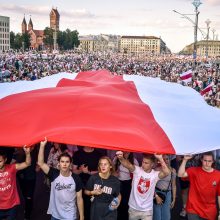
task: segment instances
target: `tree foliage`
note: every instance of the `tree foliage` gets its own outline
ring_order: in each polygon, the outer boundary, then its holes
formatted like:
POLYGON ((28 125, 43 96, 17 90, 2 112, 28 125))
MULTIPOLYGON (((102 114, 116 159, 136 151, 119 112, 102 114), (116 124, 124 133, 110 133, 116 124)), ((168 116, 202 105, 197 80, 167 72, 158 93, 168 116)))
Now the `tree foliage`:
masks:
MULTIPOLYGON (((78 47, 79 43, 80 43, 78 38, 79 32, 78 34, 77 30, 72 31, 69 29, 64 30, 66 31, 58 31, 57 36, 57 43, 59 47, 59 49, 64 50, 68 50, 73 49, 76 47, 78 47)), ((50 48, 52 48, 54 43, 54 38, 53 40, 54 33, 53 29, 52 29, 48 27, 44 30, 45 39, 44 37, 44 44, 50 48)))
POLYGON ((22 37, 22 41, 24 45, 23 44, 24 48, 22 48, 26 50, 27 48, 28 50, 31 44, 30 39, 31 41, 31 39, 30 35, 26 32, 27 33, 22 34, 21 39, 22 37))
POLYGON ((52 49, 54 41, 53 38, 53 29, 48 27, 47 26, 44 30, 44 36, 45 36, 43 40, 44 44, 51 49, 52 49))
POLYGON ((31 45, 30 40, 30 35, 27 33, 22 34, 22 35, 18 33, 16 35, 12 30, 10 33, 10 41, 11 49, 22 49, 23 45, 24 45, 24 49, 29 49, 30 45, 31 45))

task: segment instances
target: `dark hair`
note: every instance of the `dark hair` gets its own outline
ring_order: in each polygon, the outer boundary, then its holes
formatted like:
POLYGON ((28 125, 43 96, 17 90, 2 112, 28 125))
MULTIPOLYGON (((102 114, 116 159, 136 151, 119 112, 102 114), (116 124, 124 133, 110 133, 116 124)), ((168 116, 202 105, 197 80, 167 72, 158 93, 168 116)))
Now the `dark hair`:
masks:
POLYGON ((72 163, 72 159, 70 155, 66 152, 64 152, 59 155, 57 160, 60 162, 61 158, 64 157, 68 157, 70 159, 70 163, 72 163))
MULTIPOLYGON (((129 152, 128 160, 133 166, 134 164, 134 156, 132 152, 129 152)), ((121 163, 119 159, 117 158, 115 166, 115 170, 117 171, 119 166, 120 166, 121 163)))
POLYGON ((205 156, 211 156, 213 160, 213 163, 215 161, 213 152, 211 151, 203 153, 202 153, 200 157, 202 160, 204 157, 205 156))
POLYGON ((143 159, 146 158, 144 159, 149 159, 154 163, 155 162, 155 158, 153 154, 143 154, 143 159))
POLYGON ((7 155, 5 151, 4 150, 0 150, 0 156, 1 156, 5 159, 7 159, 7 155))
POLYGON ((54 142, 52 142, 52 147, 56 153, 58 150, 59 149, 55 149, 55 145, 56 143, 59 147, 62 153, 63 152, 66 150, 67 150, 67 145, 65 144, 54 142))
POLYGON ((211 156, 213 160, 212 168, 216 168, 216 165, 213 152, 211 151, 203 153, 200 155, 199 165, 202 166, 202 161, 205 155, 206 156, 211 156))

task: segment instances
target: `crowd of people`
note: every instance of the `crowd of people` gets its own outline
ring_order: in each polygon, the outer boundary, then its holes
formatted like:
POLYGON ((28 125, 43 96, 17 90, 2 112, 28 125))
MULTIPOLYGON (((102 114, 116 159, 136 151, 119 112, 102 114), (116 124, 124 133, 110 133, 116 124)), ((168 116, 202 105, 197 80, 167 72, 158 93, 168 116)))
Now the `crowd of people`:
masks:
POLYGON ((135 153, 92 148, 87 146, 75 146, 48 142, 46 138, 38 144, 29 148, 5 148, 0 148, 0 220, 16 220, 17 208, 20 204, 20 201, 16 180, 17 179, 25 202, 24 211, 24 219, 31 219, 31 214, 33 207, 33 198, 36 181, 36 172, 42 170, 48 180, 50 194, 48 211, 46 212, 51 216, 51 220, 102 220, 171 220, 171 209, 176 206, 177 186, 177 181, 182 181, 181 190, 185 192, 188 188, 187 194, 183 195, 188 198, 183 204, 183 210, 186 212, 188 220, 214 220, 220 217, 217 213, 220 207, 220 171, 214 167, 216 155, 212 152, 207 152, 197 156, 187 155, 183 156, 135 153), (45 155, 45 148, 49 149, 49 155, 45 155))
POLYGON ((209 105, 220 107, 220 66, 216 59, 212 59, 206 60, 198 58, 196 62, 190 57, 175 55, 164 55, 138 56, 127 54, 107 52, 104 53, 98 52, 85 53, 77 51, 68 51, 56 54, 46 53, 39 53, 31 51, 22 53, 9 52, 0 55, 0 82, 14 82, 20 80, 35 80, 43 77, 61 72, 68 72, 73 73, 88 70, 93 70, 106 69, 115 74, 131 74, 152 77, 158 77, 166 81, 179 83, 186 86, 189 86, 200 92, 205 89, 210 84, 212 89, 203 95, 209 105), (180 79, 180 74, 192 69, 192 77, 191 81, 186 83, 180 79))
MULTIPOLYGON (((47 213, 51 215, 52 220, 64 219, 69 220, 117 220, 171 220, 171 210, 176 204, 177 185, 176 181, 179 181, 182 194, 183 208, 179 216, 186 217, 190 220, 215 220, 218 215, 217 211, 220 206, 220 171, 214 168, 215 157, 211 151, 194 157, 187 155, 183 157, 167 155, 156 155, 98 149, 86 146, 74 146, 56 143, 48 143, 46 138, 40 143, 30 148, 24 147, 24 151, 20 149, 13 150, 12 148, 0 149, 0 220, 7 219, 16 219, 16 211, 20 201, 16 181, 18 180, 25 204, 24 209, 24 219, 31 219, 31 214, 33 207, 33 200, 36 181, 36 172, 42 170, 45 175, 44 179, 50 193, 49 207, 47 213), (45 147, 50 147, 48 159, 45 160, 45 147)), ((0 83, 24 80, 36 80, 40 78, 61 72, 68 72, 72 73, 89 70, 107 69, 114 74, 129 74, 159 78, 168 82, 173 82, 194 88, 197 92, 201 92, 211 84, 211 89, 204 93, 204 99, 212 106, 220 107, 220 66, 214 59, 204 61, 198 59, 196 62, 189 57, 172 55, 148 56, 132 56, 128 54, 112 53, 84 53, 77 51, 66 51, 61 54, 39 53, 31 51, 22 53, 11 52, 0 54, 0 83), (192 79, 186 83, 179 75, 192 69, 192 79)))

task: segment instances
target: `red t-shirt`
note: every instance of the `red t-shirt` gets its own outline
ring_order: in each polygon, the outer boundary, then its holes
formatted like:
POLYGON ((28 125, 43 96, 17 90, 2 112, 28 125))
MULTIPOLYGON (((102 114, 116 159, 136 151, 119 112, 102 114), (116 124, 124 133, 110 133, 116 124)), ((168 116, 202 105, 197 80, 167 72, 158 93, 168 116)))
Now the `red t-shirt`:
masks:
POLYGON ((16 180, 16 172, 17 172, 15 163, 10 165, 5 165, 5 167, 4 171, 0 171, 0 209, 8 209, 13 207, 16 205, 20 204, 20 201, 17 189, 16 180))
POLYGON ((216 204, 216 200, 217 196, 220 196, 220 171, 216 170, 210 173, 205 171, 200 167, 191 167, 186 170, 190 183, 189 194, 186 207, 187 212, 199 215, 201 217, 210 220, 215 220, 216 218, 217 211, 216 204))

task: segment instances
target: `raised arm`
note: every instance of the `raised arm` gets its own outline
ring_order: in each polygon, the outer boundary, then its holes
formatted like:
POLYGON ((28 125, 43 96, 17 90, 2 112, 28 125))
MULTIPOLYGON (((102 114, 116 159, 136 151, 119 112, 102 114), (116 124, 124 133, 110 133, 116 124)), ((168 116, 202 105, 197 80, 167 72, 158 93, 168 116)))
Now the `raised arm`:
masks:
POLYGON ((128 161, 128 160, 123 157, 123 152, 121 151, 117 151, 116 154, 117 157, 123 166, 129 170, 131 172, 133 172, 135 170, 135 166, 128 161))
POLYGON ((172 181, 171 179, 172 183, 171 185, 172 187, 172 201, 170 206, 172 207, 170 208, 173 208, 175 204, 176 198, 176 189, 177 191, 176 184, 176 171, 177 170, 173 169, 172 170, 173 175, 175 175, 175 178, 172 177, 172 181))
POLYGON ((50 169, 50 168, 44 161, 44 152, 47 141, 46 137, 45 140, 40 142, 40 146, 38 156, 38 164, 39 166, 45 174, 49 174, 48 173, 50 169))
POLYGON ((161 167, 161 171, 160 171, 158 176, 159 176, 160 179, 162 179, 167 176, 171 173, 170 169, 169 169, 163 159, 162 155, 156 154, 154 154, 155 158, 158 159, 159 163, 160 161, 161 167))
POLYGON ((26 157, 25 162, 20 163, 16 163, 16 168, 17 170, 21 170, 26 168, 31 165, 31 159, 30 152, 30 148, 27 148, 25 145, 24 148, 23 148, 25 152, 26 157))
POLYGON ((186 165, 187 161, 191 159, 193 157, 190 155, 185 155, 179 168, 178 172, 178 176, 181 177, 188 177, 188 175, 185 168, 186 168, 186 165))

